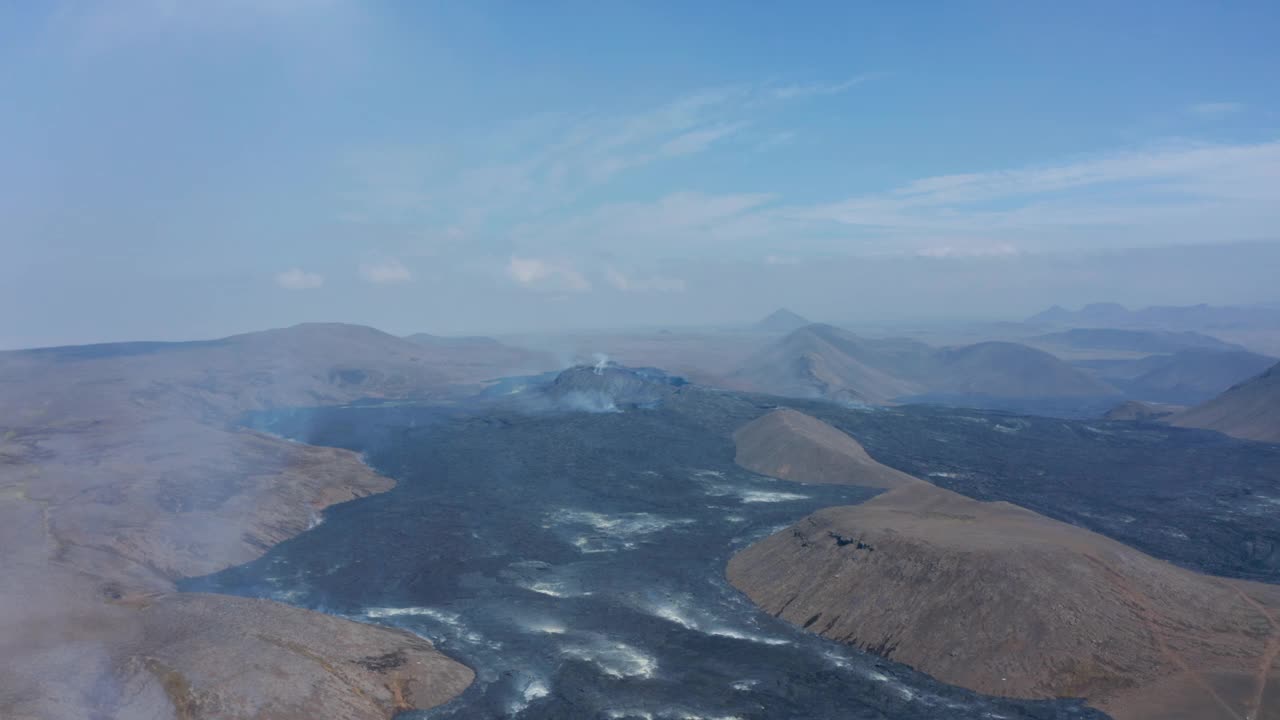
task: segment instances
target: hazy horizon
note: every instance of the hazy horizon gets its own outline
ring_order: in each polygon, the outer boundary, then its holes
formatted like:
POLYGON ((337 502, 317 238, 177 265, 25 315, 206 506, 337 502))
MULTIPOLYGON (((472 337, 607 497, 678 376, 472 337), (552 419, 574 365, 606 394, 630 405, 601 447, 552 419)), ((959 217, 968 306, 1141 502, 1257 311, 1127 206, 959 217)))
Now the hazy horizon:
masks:
POLYGON ((488 334, 579 329, 743 324, 783 306, 818 320, 887 323, 943 318, 1019 319, 1052 305, 1113 301, 1132 306, 1280 302, 1273 269, 1280 266, 1280 120, 1272 86, 1280 65, 1269 31, 1280 19, 1273 4, 1166 4, 1158 14, 1099 3, 1050 8, 981 3, 922 11, 815 3, 803 10, 712 4, 446 6, 323 2, 158 2, 19 5, 0 9, 0 90, 20 111, 0 116, 0 198, 7 261, 0 271, 9 320, 0 327, 0 348, 126 340, 207 338, 307 321, 353 321, 397 333, 488 334))

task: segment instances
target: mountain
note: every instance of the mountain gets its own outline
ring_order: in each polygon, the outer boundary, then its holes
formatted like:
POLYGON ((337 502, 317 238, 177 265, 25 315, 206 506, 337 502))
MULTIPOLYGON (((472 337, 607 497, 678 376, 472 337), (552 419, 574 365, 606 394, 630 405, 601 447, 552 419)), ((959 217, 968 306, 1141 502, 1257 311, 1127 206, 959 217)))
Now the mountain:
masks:
POLYGON ((1130 311, 1122 305, 1116 303, 1104 302, 1086 305, 1078 311, 1071 311, 1056 305, 1027 319, 1027 324, 1041 325, 1082 324, 1092 321, 1100 325, 1111 325, 1129 317, 1130 311))
POLYGON ((814 397, 868 403, 885 403, 896 399, 913 398, 943 402, 971 402, 994 398, 1087 398, 1115 396, 1115 389, 1043 351, 1015 343, 989 342, 941 350, 910 339, 868 339, 829 325, 814 324, 791 333, 750 357, 732 379, 756 390, 794 397, 814 397))
POLYGON ((734 431, 735 463, 755 473, 794 481, 812 483, 853 484, 865 487, 892 489, 921 482, 905 473, 875 462, 852 437, 813 417, 791 409, 781 408, 755 419, 734 431))
POLYGON ((1027 340, 1034 343, 1057 347, 1085 350, 1103 350, 1148 353, 1169 353, 1187 349, 1199 349, 1229 351, 1245 350, 1242 346, 1226 342, 1210 336, 1190 331, 1175 332, 1171 331, 1153 331, 1110 328, 1074 328, 1066 331, 1041 335, 1027 340))
POLYGON ((1272 442, 1280 442, 1280 363, 1255 377, 1230 388, 1217 397, 1173 417, 1170 421, 1176 425, 1211 429, 1242 438, 1272 442))
POLYGON ((505 344, 493 338, 482 336, 438 336, 419 332, 403 339, 431 350, 431 363, 446 366, 486 380, 498 377, 552 370, 559 364, 551 354, 505 344))
POLYGON ((794 331, 749 357, 732 379, 761 391, 796 397, 816 397, 866 403, 885 403, 896 397, 924 391, 924 385, 896 375, 885 367, 893 356, 902 355, 910 367, 928 356, 929 346, 911 341, 879 341, 863 339, 847 331, 826 324, 812 324, 794 331))
POLYGON ((1010 342, 990 341, 961 347, 940 349, 936 355, 942 376, 933 385, 934 392, 1009 397, 1090 397, 1114 394, 1115 389, 1091 377, 1050 354, 1025 345, 1010 342))
POLYGON ((1075 312, 1056 306, 1028 318, 1028 324, 1045 326, 1094 328, 1103 327, 1146 328, 1174 330, 1202 329, 1280 328, 1280 309, 1270 305, 1214 306, 1203 304, 1188 306, 1154 306, 1133 310, 1115 303, 1093 303, 1075 312))
POLYGON ((786 308, 780 308, 753 325, 754 329, 762 332, 777 333, 788 333, 810 324, 810 321, 786 308))
POLYGON ((1225 352, 1196 349, 1129 360, 1078 361, 1077 366, 1087 369, 1101 379, 1119 388, 1132 398, 1149 402, 1193 405, 1205 401, 1233 386, 1264 371, 1276 362, 1275 358, 1242 350, 1225 352))
POLYGON ((1280 594, 1276 587, 1204 576, 1165 563, 1105 537, 1004 502, 979 502, 879 465, 853 439, 818 420, 780 409, 735 432, 738 458, 748 470, 809 482, 838 482, 890 490, 858 506, 826 508, 734 555, 725 572, 730 582, 766 611, 811 631, 909 665, 945 681, 986 693, 1029 698, 1083 697, 1120 720, 1209 720, 1260 716, 1269 683, 1280 679, 1271 635, 1280 594), (812 462, 815 442, 825 449, 825 460, 812 462))
POLYGON ((545 388, 545 395, 557 406, 564 409, 609 412, 638 407, 652 407, 688 383, 682 378, 671 376, 656 368, 630 368, 611 363, 601 363, 595 366, 578 366, 561 371, 545 388))

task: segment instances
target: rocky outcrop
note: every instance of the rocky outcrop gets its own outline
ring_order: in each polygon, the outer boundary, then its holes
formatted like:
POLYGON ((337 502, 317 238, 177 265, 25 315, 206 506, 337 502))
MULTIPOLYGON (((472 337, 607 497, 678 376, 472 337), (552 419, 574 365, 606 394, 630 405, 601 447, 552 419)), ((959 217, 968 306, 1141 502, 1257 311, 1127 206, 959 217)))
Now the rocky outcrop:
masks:
MULTIPOLYGON (((437 706, 463 691, 473 679, 473 671, 437 653, 429 643, 406 632, 374 627, 265 600, 185 593, 162 597, 142 611, 144 618, 140 645, 123 665, 122 680, 126 686, 154 687, 157 683, 180 717, 301 718, 329 717, 358 718, 390 717, 400 711, 437 706)), ((131 699, 147 693, 123 693, 120 715, 132 717, 131 699)))
MULTIPOLYGON (((981 503, 918 480, 904 482, 860 506, 827 508, 735 555, 726 570, 730 581, 765 610, 825 636, 898 660, 944 680, 986 693, 1022 697, 1083 697, 1120 719, 1280 718, 1280 669, 1273 664, 1280 651, 1280 592, 1270 586, 1214 578, 1183 570, 1104 537, 1007 503, 981 503)), ((806 468, 780 474, 798 480, 832 467, 846 482, 884 488, 883 476, 853 439, 836 440, 837 429, 778 410, 767 426, 757 419, 755 431, 768 427, 783 437, 767 439, 771 465, 806 468), (844 447, 850 457, 843 465, 832 459, 807 466, 818 433, 828 453, 844 447)), ((746 429, 735 437, 740 459, 757 457, 764 436, 746 429)))

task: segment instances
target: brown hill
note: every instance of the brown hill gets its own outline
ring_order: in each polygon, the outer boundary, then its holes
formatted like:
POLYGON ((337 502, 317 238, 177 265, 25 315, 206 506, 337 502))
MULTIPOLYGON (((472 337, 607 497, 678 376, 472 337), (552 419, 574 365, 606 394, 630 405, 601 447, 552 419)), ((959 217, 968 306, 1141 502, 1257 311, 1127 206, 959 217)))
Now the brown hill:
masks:
MULTIPOLYGON (((1280 592, 1271 587, 1198 575, 1150 557, 1114 541, 1007 503, 981 503, 918 480, 907 482, 859 506, 827 508, 735 555, 727 566, 728 579, 762 608, 825 636, 891 657, 947 681, 987 693, 1023 697, 1082 696, 1120 719, 1201 720, 1280 717, 1280 669, 1272 666, 1280 649, 1280 592)), ((773 466, 805 467, 817 435, 825 448, 849 450, 846 463, 828 460, 814 470, 837 467, 844 481, 881 488, 883 476, 852 438, 840 442, 817 420, 800 421, 788 410, 780 418, 752 423, 784 435, 767 439, 768 449, 746 446, 763 441, 763 432, 741 432, 739 454, 750 459, 764 453, 773 466)))
POLYGON ((1242 438, 1271 442, 1280 442, 1280 363, 1258 376, 1235 386, 1213 399, 1173 417, 1170 421, 1176 425, 1211 429, 1242 438))
POLYGON ((560 365, 551 354, 514 346, 486 336, 438 336, 425 333, 417 333, 403 338, 430 350, 429 362, 434 366, 448 368, 468 379, 490 379, 503 376, 530 374, 557 369, 560 365))
POLYGON ((896 354, 915 359, 927 353, 927 346, 909 341, 911 347, 882 347, 878 341, 869 341, 830 325, 815 324, 800 328, 752 355, 731 378, 757 390, 795 397, 818 397, 872 403, 888 402, 895 397, 923 392, 924 385, 897 376, 894 371, 885 368, 896 354))
POLYGON ((951 397, 1038 398, 1101 397, 1118 393, 1113 387, 1043 351, 1011 342, 986 342, 965 346, 939 349, 910 339, 868 339, 829 325, 810 325, 791 333, 750 357, 732 379, 755 390, 794 397, 815 397, 876 403, 917 396, 951 397))
POLYGON ((472 378, 470 370, 432 362, 429 350, 370 328, 325 323, 192 343, 125 343, 0 353, 0 548, 0 656, 24 659, 0 669, 0 717, 81 718, 112 708, 101 716, 163 717, 175 699, 202 697, 176 709, 185 718, 315 717, 317 706, 343 708, 342 717, 379 719, 410 705, 426 708, 460 692, 469 681, 469 671, 401 633, 336 618, 319 623, 350 644, 303 643, 304 634, 280 629, 314 620, 308 612, 264 602, 247 615, 225 610, 237 602, 230 598, 191 599, 173 593, 175 580, 246 562, 308 527, 328 505, 391 488, 392 480, 375 474, 349 451, 309 446, 231 427, 241 411, 274 406, 339 403, 370 396, 398 397, 448 394, 451 381, 472 378), (348 663, 356 649, 374 656, 404 652, 414 667, 367 672, 348 663), (275 697, 285 704, 268 714, 261 708, 275 697), (281 637, 301 643, 295 648, 263 639, 281 637), (315 687, 311 701, 300 689, 315 687))
POLYGON ((1114 388, 1089 376, 1050 354, 1018 343, 992 341, 954 348, 946 348, 938 352, 939 379, 931 384, 936 393, 974 394, 1007 397, 1042 397, 1099 396, 1117 393, 1114 388))
POLYGON ((734 434, 737 464, 755 473, 799 482, 848 484, 887 489, 923 483, 918 479, 874 461, 852 437, 821 421, 803 413, 784 408, 769 413, 739 428, 734 434))

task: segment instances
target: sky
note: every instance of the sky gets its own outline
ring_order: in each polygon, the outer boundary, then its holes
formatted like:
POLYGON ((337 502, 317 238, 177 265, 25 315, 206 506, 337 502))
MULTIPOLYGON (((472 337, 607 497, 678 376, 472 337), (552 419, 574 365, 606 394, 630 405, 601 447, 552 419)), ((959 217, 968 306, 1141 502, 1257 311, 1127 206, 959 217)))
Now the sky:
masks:
POLYGON ((118 340, 202 338, 305 321, 357 321, 399 333, 475 334, 557 329, 743 323, 783 305, 826 321, 870 322, 925 318, 1020 318, 1052 304, 1118 301, 1133 305, 1280 301, 1280 46, 1274 40, 1280 9, 1276 2, 990 3, 492 2, 436 3, 252 0, 0 3, 0 348, 118 340))

